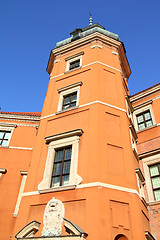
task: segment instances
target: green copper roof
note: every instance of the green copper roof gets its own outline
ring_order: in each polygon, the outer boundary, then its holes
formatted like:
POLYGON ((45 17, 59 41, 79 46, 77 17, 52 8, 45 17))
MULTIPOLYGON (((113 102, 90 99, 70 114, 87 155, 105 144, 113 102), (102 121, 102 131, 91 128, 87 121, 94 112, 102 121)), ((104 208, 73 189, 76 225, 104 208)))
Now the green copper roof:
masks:
POLYGON ((60 47, 77 39, 82 38, 93 33, 98 32, 103 34, 114 39, 119 41, 120 40, 118 35, 113 33, 106 30, 105 29, 104 27, 97 23, 96 23, 94 24, 93 24, 81 29, 81 28, 76 29, 71 32, 71 37, 59 42, 56 44, 56 48, 60 47))

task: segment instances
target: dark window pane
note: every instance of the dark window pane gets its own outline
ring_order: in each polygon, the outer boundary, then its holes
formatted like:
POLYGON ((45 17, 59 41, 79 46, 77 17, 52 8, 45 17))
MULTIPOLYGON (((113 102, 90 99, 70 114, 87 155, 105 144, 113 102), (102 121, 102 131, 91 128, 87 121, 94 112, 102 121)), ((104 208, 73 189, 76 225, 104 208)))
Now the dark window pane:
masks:
POLYGON ((66 185, 70 184, 69 183, 69 175, 65 175, 64 177, 63 175, 62 184, 63 186, 66 185))
POLYGON ((70 161, 66 161, 68 162, 64 162, 64 167, 63 172, 64 174, 69 173, 70 173, 70 161))
POLYGON ((71 153, 72 149, 71 148, 67 148, 65 151, 65 160, 70 159, 71 159, 71 153))
POLYGON ((55 162, 60 161, 64 160, 63 159, 63 149, 61 150, 56 151, 56 155, 55 162))
POLYGON ((60 185, 60 177, 56 177, 52 178, 52 180, 51 187, 59 187, 60 185))
POLYGON ((77 60, 70 63, 69 70, 71 70, 80 66, 80 59, 77 60))
POLYGON ((62 163, 55 163, 54 166, 53 173, 54 177, 56 175, 61 175, 62 165, 62 163))
POLYGON ((73 94, 71 97, 71 101, 76 101, 77 97, 77 93, 73 94))
POLYGON ((64 100, 64 105, 70 103, 70 96, 68 96, 66 97, 65 95, 64 100))

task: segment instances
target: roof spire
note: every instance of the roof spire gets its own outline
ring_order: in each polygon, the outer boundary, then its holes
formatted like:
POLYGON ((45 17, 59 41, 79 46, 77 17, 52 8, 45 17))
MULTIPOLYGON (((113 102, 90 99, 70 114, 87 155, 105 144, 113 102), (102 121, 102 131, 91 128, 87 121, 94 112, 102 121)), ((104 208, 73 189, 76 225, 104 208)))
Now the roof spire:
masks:
POLYGON ((92 15, 89 11, 90 16, 89 23, 89 25, 92 25, 93 21, 92 15))

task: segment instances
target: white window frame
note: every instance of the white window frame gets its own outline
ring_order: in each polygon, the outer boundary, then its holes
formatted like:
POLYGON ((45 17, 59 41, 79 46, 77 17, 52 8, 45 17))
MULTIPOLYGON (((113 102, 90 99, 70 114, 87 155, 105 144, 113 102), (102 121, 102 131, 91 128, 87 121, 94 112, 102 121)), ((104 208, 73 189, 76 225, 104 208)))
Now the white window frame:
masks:
POLYGON ((10 131, 11 132, 9 137, 7 145, 5 146, 0 145, 0 147, 8 147, 13 133, 14 128, 18 125, 11 124, 1 123, 0 124, 0 131, 5 131, 3 132, 8 131, 10 131))
POLYGON ((72 58, 68 60, 67 59, 66 70, 65 72, 68 72, 73 71, 81 67, 82 65, 82 56, 83 55, 72 58), (80 64, 79 67, 77 67, 73 69, 70 70, 69 67, 70 67, 70 63, 75 62, 73 61, 78 61, 76 60, 80 60, 80 64))
POLYGON ((148 129, 154 126, 155 124, 156 126, 156 123, 152 108, 152 106, 150 105, 146 105, 148 106, 145 106, 134 111, 133 115, 135 128, 137 132, 138 131, 139 133, 139 131, 143 131, 148 129), (144 128, 145 129, 139 130, 137 119, 137 115, 138 115, 144 112, 148 111, 149 109, 151 116, 153 124, 152 126, 144 128))
POLYGON ((82 82, 78 82, 78 83, 73 84, 60 89, 58 89, 58 91, 60 94, 58 106, 57 112, 66 111, 73 109, 76 107, 80 106, 79 105, 80 89, 81 84, 82 86, 82 82), (62 110, 63 106, 63 100, 65 96, 72 93, 76 92, 77 92, 77 95, 76 106, 68 108, 64 110, 62 110))
POLYGON ((151 179, 149 166, 159 163, 160 163, 160 153, 158 154, 147 157, 142 160, 143 164, 144 174, 146 182, 146 186, 148 195, 149 202, 156 202, 154 195, 152 184, 152 180, 151 179))
POLYGON ((78 166, 78 156, 79 144, 80 136, 81 136, 83 132, 80 128, 76 130, 56 135, 51 136, 46 138, 46 143, 49 143, 48 148, 48 153, 42 182, 38 185, 38 189, 39 191, 44 190, 51 189, 53 190, 58 188, 63 190, 66 187, 80 184, 82 181, 82 177, 81 177, 77 174, 78 166), (64 186, 54 187, 51 188, 51 182, 55 153, 56 149, 61 148, 67 146, 72 146, 71 162, 69 180, 69 184, 64 186))

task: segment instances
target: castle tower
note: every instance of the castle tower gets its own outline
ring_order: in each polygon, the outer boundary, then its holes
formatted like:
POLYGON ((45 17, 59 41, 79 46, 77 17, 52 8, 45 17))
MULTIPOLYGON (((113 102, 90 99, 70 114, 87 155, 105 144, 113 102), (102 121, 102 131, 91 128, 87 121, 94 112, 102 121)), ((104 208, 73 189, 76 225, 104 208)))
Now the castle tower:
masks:
POLYGON ((89 240, 132 239, 137 240, 152 239, 149 233, 149 224, 147 208, 143 199, 143 191, 144 177, 139 168, 136 146, 136 133, 132 120, 132 108, 128 96, 128 81, 131 71, 127 60, 124 46, 117 35, 108 31, 99 24, 95 23, 83 28, 78 28, 71 32, 71 37, 57 43, 56 48, 51 51, 47 69, 50 76, 48 88, 43 108, 36 142, 21 203, 16 222, 13 236, 22 233, 24 227, 34 225, 20 237, 31 236, 39 237, 43 231, 43 216, 46 205, 53 197, 63 203, 65 211, 64 215, 67 234, 62 229, 62 235, 70 234, 73 239, 87 238, 89 240), (78 231, 72 229, 69 225, 78 231))

